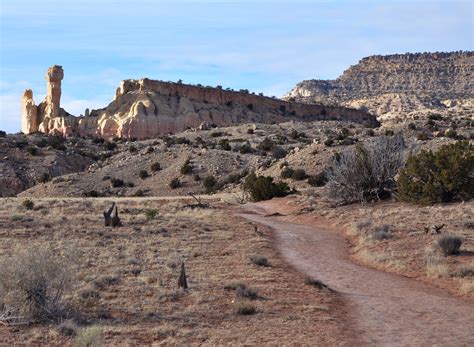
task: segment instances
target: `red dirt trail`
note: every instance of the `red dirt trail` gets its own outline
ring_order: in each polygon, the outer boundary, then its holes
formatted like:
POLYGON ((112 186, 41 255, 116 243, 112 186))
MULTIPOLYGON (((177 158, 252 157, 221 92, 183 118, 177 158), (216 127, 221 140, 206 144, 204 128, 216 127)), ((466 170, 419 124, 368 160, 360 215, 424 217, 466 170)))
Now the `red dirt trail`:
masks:
POLYGON ((270 227, 273 231, 277 249, 284 259, 299 271, 313 278, 321 281, 340 294, 345 299, 355 334, 353 341, 341 341, 341 344, 360 345, 409 346, 474 346, 474 305, 454 297, 444 291, 408 278, 365 267, 352 262, 348 257, 349 252, 347 240, 337 232, 327 230, 319 226, 309 226, 286 221, 267 215, 277 211, 284 214, 285 205, 277 202, 244 205, 239 211, 239 215, 252 222, 270 227))

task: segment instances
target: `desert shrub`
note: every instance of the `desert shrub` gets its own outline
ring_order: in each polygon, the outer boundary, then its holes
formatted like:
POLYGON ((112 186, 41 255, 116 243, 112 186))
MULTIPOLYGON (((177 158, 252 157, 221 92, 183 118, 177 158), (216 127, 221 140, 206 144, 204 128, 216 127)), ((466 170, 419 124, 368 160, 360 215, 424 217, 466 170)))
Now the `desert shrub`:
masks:
POLYGON ((170 181, 169 186, 171 189, 175 189, 181 186, 181 180, 180 182, 179 178, 175 178, 170 181))
POLYGON ((322 172, 315 175, 312 175, 308 177, 308 184, 315 187, 321 187, 327 184, 327 180, 326 176, 324 172, 322 172))
POLYGON ((156 209, 148 209, 145 211, 145 215, 147 220, 151 220, 155 218, 158 214, 158 210, 156 209))
POLYGON ((261 255, 258 255, 254 254, 249 257, 250 261, 254 264, 260 266, 266 267, 270 266, 270 265, 267 258, 261 255))
POLYGON ((146 153, 149 154, 153 153, 154 151, 154 147, 150 146, 147 148, 147 149, 146 153))
POLYGON ((23 207, 28 210, 32 210, 34 207, 34 202, 32 200, 28 199, 27 199, 23 201, 22 204, 23 207))
POLYGON ((199 174, 195 174, 193 177, 194 181, 198 182, 199 180, 200 182, 201 178, 199 174))
POLYGON ((373 229, 372 235, 371 235, 374 240, 380 241, 391 237, 390 230, 390 226, 385 224, 385 225, 378 226, 373 229))
POLYGON ((148 177, 149 175, 147 170, 140 170, 139 173, 139 177, 142 179, 144 179, 148 177))
POLYGON ((281 159, 287 156, 287 151, 281 147, 280 146, 276 146, 271 150, 272 156, 276 159, 281 159))
POLYGON ((14 317, 23 317, 28 320, 39 321, 56 321, 65 315, 65 306, 63 302, 63 298, 70 288, 74 278, 72 269, 73 259, 68 256, 58 256, 57 252, 39 247, 34 247, 17 253, 9 257, 2 257, 0 264, 0 308, 9 313, 14 317))
POLYGON ((38 154, 38 149, 35 147, 28 147, 28 149, 27 150, 30 155, 34 156, 38 154))
POLYGON ((324 145, 327 147, 331 147, 334 143, 334 140, 331 138, 329 138, 324 141, 324 145))
POLYGON ((225 179, 225 183, 228 184, 234 184, 240 182, 240 180, 248 174, 248 171, 246 170, 241 171, 243 172, 237 173, 233 173, 228 175, 225 179))
POLYGON ((309 276, 308 275, 305 279, 304 283, 307 285, 309 285, 315 287, 319 289, 329 289, 329 287, 321 281, 313 278, 309 276))
POLYGON ((437 240, 437 244, 441 250, 445 255, 453 255, 459 253, 459 250, 463 242, 463 240, 461 237, 449 235, 444 235, 437 240))
POLYGON ((447 129, 444 134, 445 137, 456 139, 458 135, 456 130, 452 129, 447 129))
POLYGON ((384 135, 387 136, 394 136, 394 131, 389 129, 387 129, 386 131, 385 129, 384 135))
POLYGON ((254 134, 254 129, 250 128, 248 129, 247 130, 247 134, 254 134))
POLYGON ((216 131, 214 133, 213 131, 210 135, 210 136, 215 138, 218 137, 224 136, 224 132, 216 131))
POLYGON ((191 174, 193 172, 193 168, 190 162, 190 159, 187 159, 180 169, 181 174, 187 175, 185 174, 191 174))
POLYGON ((236 295, 241 298, 245 298, 247 299, 254 300, 258 299, 258 291, 255 289, 249 287, 244 284, 239 284, 236 288, 235 287, 236 295))
POLYGON ((141 197, 145 196, 145 194, 143 190, 139 189, 132 195, 136 197, 141 197))
POLYGON ((280 182, 274 183, 272 177, 264 176, 256 176, 253 172, 246 177, 243 187, 243 189, 249 193, 252 200, 255 201, 267 200, 276 197, 282 197, 291 194, 292 192, 286 183, 280 182))
POLYGON ((45 183, 49 181, 50 181, 51 178, 48 172, 43 172, 38 181, 41 183, 45 183))
POLYGON ((259 150, 266 151, 270 151, 275 145, 275 144, 272 139, 271 139, 267 137, 257 145, 257 149, 259 150))
POLYGON ((338 155, 334 157, 331 164, 328 168, 326 173, 328 180, 328 184, 330 195, 335 198, 347 203, 356 202, 363 202, 377 200, 391 196, 395 188, 395 176, 398 172, 405 162, 405 144, 402 136, 395 136, 391 137, 381 136, 366 142, 357 144, 354 148, 338 155))
POLYGON ((117 147, 117 143, 113 142, 108 142, 104 143, 104 148, 109 151, 115 150, 117 147))
POLYGON ((124 185, 124 181, 120 179, 116 178, 112 178, 110 179, 112 187, 116 188, 117 187, 122 187, 124 185))
POLYGON ((232 149, 228 139, 221 139, 218 144, 219 144, 219 146, 222 150, 229 151, 232 149))
POLYGON ((342 127, 344 128, 341 128, 336 138, 338 140, 343 140, 347 138, 350 134, 350 130, 348 128, 342 127))
POLYGON ((451 277, 458 277, 463 278, 470 277, 474 277, 474 267, 470 266, 472 267, 466 266, 468 267, 462 267, 450 273, 451 277))
POLYGON ((116 275, 113 276, 109 275, 105 275, 99 277, 93 281, 94 286, 99 289, 101 290, 106 288, 107 287, 117 284, 120 282, 120 277, 116 275))
POLYGON ((130 145, 129 148, 129 152, 132 153, 136 153, 137 151, 137 147, 133 145, 130 145))
POLYGON ((370 137, 374 137, 375 135, 375 131, 373 129, 369 129, 366 131, 366 135, 370 137))
POLYGON ((95 190, 89 190, 91 191, 86 191, 81 194, 85 197, 97 197, 101 196, 101 194, 95 190))
POLYGON ((291 178, 294 172, 295 171, 291 168, 287 166, 285 167, 284 167, 280 174, 280 177, 284 179, 286 179, 291 178))
POLYGON ((92 326, 83 329, 78 333, 74 341, 74 345, 77 347, 99 347, 103 345, 103 331, 101 327, 96 326, 92 326))
POLYGON ((99 137, 93 137, 92 140, 93 143, 96 144, 102 144, 106 141, 103 138, 99 137))
POLYGON ((49 136, 48 139, 49 145, 53 148, 57 150, 61 150, 62 151, 66 150, 66 146, 64 145, 65 139, 64 137, 60 136, 49 136))
POLYGON ((251 303, 246 301, 240 301, 240 300, 236 302, 236 313, 239 315, 252 315, 256 313, 257 311, 256 307, 251 303))
POLYGON ((60 334, 65 336, 72 337, 76 336, 79 329, 78 325, 73 321, 71 320, 66 320, 62 322, 56 327, 56 329, 60 334))
POLYGON ((203 182, 203 186, 205 187, 206 191, 208 194, 216 191, 217 190, 218 182, 216 178, 214 176, 210 175, 206 177, 203 182))
POLYGON ((308 177, 304 169, 295 169, 292 174, 291 177, 293 180, 303 180, 307 178, 308 177))
POLYGON ((417 139, 421 141, 425 141, 429 140, 429 136, 427 132, 422 132, 417 135, 417 139))
POLYGON ((457 143, 442 146, 437 152, 427 151, 422 151, 418 154, 409 157, 405 168, 401 170, 400 174, 397 180, 398 198, 403 201, 425 204, 465 200, 474 197, 474 145, 464 142, 457 142, 457 143))
POLYGON ((239 152, 242 154, 250 153, 252 152, 252 148, 249 142, 247 142, 243 144, 239 147, 239 152))
POLYGON ((161 170, 162 169, 160 163, 158 162, 156 162, 152 164, 150 168, 151 168, 151 171, 156 172, 161 170))

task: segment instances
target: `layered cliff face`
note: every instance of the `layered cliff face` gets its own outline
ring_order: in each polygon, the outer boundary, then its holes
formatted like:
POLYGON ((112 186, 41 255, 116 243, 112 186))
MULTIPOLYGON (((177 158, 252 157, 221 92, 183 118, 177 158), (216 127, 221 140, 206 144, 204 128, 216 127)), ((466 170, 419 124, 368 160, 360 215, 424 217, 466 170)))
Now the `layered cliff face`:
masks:
POLYGON ((291 120, 307 121, 322 120, 345 120, 375 126, 379 124, 374 116, 365 111, 336 106, 332 107, 319 104, 308 104, 285 101, 247 93, 225 90, 218 88, 204 87, 145 79, 122 81, 116 92, 115 99, 107 107, 98 110, 86 111, 84 116, 76 117, 70 115, 59 107, 60 89, 60 82, 62 78, 62 68, 56 66, 49 69, 46 77, 48 84, 48 96, 39 106, 35 106, 31 90, 26 90, 23 99, 23 132, 28 134, 38 131, 46 133, 59 133, 67 136, 72 134, 100 136, 106 138, 118 137, 143 139, 213 124, 217 126, 229 126, 235 124, 254 122, 271 124, 285 122, 291 120))
POLYGON ((469 112, 474 96, 474 52, 455 52, 451 53, 436 53, 402 54, 382 56, 371 56, 363 59, 356 65, 349 67, 337 80, 308 80, 300 83, 284 97, 285 99, 312 103, 324 101, 329 103, 355 107, 362 107, 382 117, 389 115, 399 115, 407 112, 456 107, 469 112))

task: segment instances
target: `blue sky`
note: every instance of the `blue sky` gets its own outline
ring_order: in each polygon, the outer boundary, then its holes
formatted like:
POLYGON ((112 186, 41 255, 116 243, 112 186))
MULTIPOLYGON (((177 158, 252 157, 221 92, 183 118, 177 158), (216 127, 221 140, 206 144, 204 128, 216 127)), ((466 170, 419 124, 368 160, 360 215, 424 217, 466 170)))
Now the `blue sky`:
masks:
POLYGON ((244 88, 269 95, 281 96, 301 80, 315 78, 334 79, 350 66, 366 55, 434 51, 473 50, 473 1, 425 1, 421 0, 401 1, 276 1, 264 0, 221 1, 81 0, 34 0, 0 0, 0 129, 15 133, 20 127, 21 96, 25 88, 32 88, 37 105, 45 96, 44 75, 48 67, 54 64, 63 65, 64 71, 62 106, 71 113, 78 115, 87 107, 96 108, 106 106, 112 99, 121 79, 144 77, 210 85, 220 85, 237 89, 244 88))

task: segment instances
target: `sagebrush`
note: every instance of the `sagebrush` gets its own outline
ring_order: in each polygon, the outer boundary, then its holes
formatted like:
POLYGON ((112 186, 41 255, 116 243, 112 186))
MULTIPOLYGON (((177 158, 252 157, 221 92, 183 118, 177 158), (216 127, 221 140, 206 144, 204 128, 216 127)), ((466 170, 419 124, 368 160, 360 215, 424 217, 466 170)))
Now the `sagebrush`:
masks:
POLYGON ((326 173, 330 195, 334 198, 342 201, 346 203, 375 201, 389 197, 394 193, 396 186, 395 177, 399 170, 403 167, 406 160, 406 146, 402 136, 380 136, 358 144, 352 149, 335 156, 326 173))

